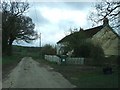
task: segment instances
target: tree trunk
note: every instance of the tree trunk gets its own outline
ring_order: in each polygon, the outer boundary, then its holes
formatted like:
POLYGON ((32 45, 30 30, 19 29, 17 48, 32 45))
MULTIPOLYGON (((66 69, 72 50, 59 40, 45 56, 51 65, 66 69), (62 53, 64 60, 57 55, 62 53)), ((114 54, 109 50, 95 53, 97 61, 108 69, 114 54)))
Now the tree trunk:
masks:
POLYGON ((6 55, 7 54, 8 46, 8 36, 3 30, 2 33, 2 55, 6 55))
POLYGON ((8 49, 8 55, 11 56, 12 54, 12 44, 14 40, 15 39, 11 38, 9 40, 8 47, 9 51, 8 49))

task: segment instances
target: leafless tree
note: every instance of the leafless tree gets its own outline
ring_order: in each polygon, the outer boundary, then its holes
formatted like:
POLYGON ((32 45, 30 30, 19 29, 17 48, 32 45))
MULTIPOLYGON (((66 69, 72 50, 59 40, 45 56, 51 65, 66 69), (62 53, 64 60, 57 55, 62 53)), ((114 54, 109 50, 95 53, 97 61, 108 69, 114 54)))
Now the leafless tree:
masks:
POLYGON ((103 2, 98 2, 94 4, 95 10, 91 11, 90 15, 89 16, 89 21, 90 19, 93 23, 93 25, 95 25, 99 23, 105 18, 107 17, 109 20, 111 26, 117 30, 117 32, 119 32, 120 33, 119 29, 120 27, 120 18, 119 20, 120 12, 120 1, 116 2, 114 1, 110 2, 106 0, 101 1, 103 2))

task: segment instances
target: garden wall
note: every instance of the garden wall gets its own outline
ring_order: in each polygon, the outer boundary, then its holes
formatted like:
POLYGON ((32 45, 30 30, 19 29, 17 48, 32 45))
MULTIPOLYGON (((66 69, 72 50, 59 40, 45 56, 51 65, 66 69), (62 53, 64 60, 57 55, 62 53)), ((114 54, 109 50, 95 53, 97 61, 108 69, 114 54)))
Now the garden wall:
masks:
MULTIPOLYGON (((65 63, 68 64, 78 64, 83 65, 84 63, 84 58, 69 58, 71 57, 67 58, 66 59, 65 63)), ((53 55, 45 55, 45 59, 51 62, 55 62, 59 64, 63 63, 62 62, 61 58, 57 57, 59 56, 53 55)))

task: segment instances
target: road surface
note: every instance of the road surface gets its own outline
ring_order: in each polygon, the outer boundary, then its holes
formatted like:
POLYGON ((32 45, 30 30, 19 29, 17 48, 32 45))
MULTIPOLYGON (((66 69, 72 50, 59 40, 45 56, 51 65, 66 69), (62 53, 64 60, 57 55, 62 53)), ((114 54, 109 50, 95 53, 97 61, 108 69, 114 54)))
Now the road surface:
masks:
POLYGON ((53 71, 51 67, 46 67, 45 65, 41 65, 41 64, 35 61, 30 57, 24 57, 21 61, 16 67, 16 69, 15 67, 4 81, 3 79, 3 88, 74 88, 75 86, 73 85, 60 74, 60 73, 53 71))

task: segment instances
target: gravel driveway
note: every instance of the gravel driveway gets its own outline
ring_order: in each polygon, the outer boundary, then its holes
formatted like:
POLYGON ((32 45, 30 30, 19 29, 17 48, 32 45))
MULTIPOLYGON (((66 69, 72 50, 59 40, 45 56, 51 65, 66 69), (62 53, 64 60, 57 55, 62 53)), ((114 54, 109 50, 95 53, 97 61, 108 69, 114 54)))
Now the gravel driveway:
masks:
POLYGON ((4 81, 3 79, 3 88, 74 88, 75 86, 73 85, 67 80, 59 73, 54 71, 53 70, 51 67, 45 67, 44 65, 40 65, 39 63, 35 61, 30 57, 24 57, 21 61, 16 67, 16 69, 15 67, 4 81))

